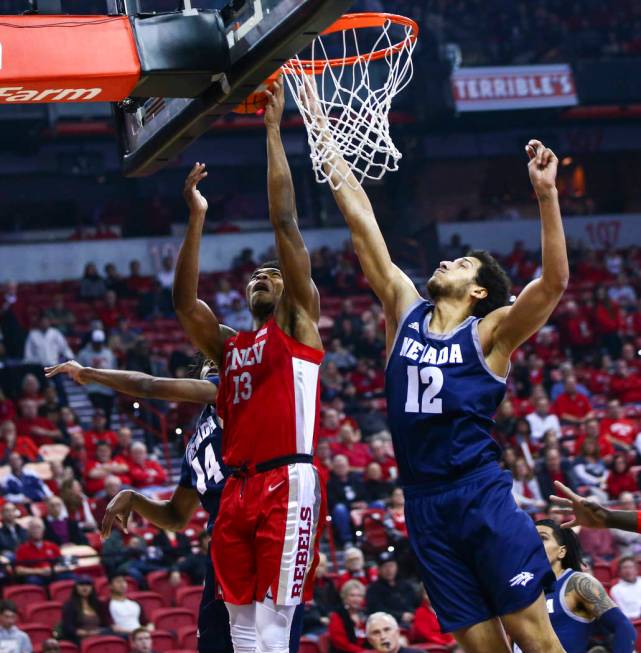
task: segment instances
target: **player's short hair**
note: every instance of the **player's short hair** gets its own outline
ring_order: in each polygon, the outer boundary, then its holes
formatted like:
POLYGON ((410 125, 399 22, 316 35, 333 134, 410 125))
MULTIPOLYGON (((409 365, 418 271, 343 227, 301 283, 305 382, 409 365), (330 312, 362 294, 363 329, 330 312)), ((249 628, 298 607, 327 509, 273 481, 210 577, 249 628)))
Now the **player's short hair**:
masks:
POLYGON ((535 526, 542 526, 550 528, 557 543, 561 546, 566 547, 566 555, 561 561, 561 565, 563 569, 573 569, 576 571, 582 571, 582 561, 583 555, 577 535, 570 529, 564 529, 552 519, 542 519, 535 522, 535 526))
POLYGON ((478 301, 474 307, 473 314, 476 317, 484 317, 496 309, 508 305, 510 294, 511 282, 508 276, 499 263, 490 253, 484 250, 471 250, 466 256, 475 258, 480 261, 481 265, 477 272, 476 283, 487 290, 487 298, 478 301))
POLYGON ((271 268, 281 271, 280 263, 277 259, 268 260, 263 262, 256 267, 252 275, 256 273, 258 270, 271 268))

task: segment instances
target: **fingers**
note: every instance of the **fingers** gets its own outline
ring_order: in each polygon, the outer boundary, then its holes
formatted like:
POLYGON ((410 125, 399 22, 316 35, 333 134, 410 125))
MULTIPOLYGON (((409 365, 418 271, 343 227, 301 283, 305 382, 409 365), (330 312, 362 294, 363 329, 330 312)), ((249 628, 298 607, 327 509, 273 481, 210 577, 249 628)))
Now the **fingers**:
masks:
POLYGON ((561 506, 571 508, 572 504, 571 500, 567 498, 559 497, 555 495, 550 495, 549 500, 557 506, 561 506))
POLYGON ((185 185, 189 188, 197 185, 203 178, 207 176, 206 164, 198 162, 196 162, 187 177, 185 185))
POLYGON ((61 367, 63 366, 59 365, 53 365, 55 366, 45 367, 44 370, 46 379, 47 378, 51 378, 57 375, 62 371, 61 367))
POLYGON ((568 529, 569 529, 577 525, 578 525, 577 520, 575 519, 570 520, 572 521, 565 522, 561 524, 561 528, 568 529))
POLYGON ((557 490, 559 491, 572 501, 577 502, 581 502, 582 498, 568 487, 559 481, 555 481, 554 484, 557 490))
POLYGON ((108 509, 107 510, 104 516, 101 527, 101 535, 102 539, 107 539, 110 535, 112 530, 113 522, 115 518, 115 514, 108 509))

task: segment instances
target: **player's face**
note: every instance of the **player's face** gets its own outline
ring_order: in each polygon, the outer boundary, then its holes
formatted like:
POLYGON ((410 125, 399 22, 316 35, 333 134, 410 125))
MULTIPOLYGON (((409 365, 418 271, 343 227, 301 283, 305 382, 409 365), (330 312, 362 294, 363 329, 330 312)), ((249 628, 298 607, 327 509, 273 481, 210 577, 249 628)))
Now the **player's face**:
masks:
POLYGON ((388 619, 382 618, 377 618, 368 626, 367 636, 370 643, 375 650, 379 653, 386 653, 396 651, 400 643, 400 632, 398 627, 388 619))
POLYGON ((554 568, 555 563, 560 565, 560 562, 565 554, 565 547, 558 544, 553 531, 550 527, 540 525, 536 527, 543 544, 550 565, 554 568))
POLYGON ((475 288, 479 288, 476 283, 477 274, 482 262, 473 257, 462 257, 452 261, 442 261, 427 282, 427 289, 431 298, 435 300, 444 297, 463 299, 475 288))
POLYGON ((246 295, 249 307, 252 314, 269 312, 274 310, 283 293, 284 286, 282 276, 280 271, 274 268, 263 268, 255 271, 252 275, 246 289, 246 295))

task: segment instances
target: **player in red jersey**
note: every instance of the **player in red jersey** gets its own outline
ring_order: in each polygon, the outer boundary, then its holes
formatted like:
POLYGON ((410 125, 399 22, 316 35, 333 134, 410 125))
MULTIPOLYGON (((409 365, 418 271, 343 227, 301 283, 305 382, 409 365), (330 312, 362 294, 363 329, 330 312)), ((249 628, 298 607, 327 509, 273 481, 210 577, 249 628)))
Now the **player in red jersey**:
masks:
POLYGON ((280 123, 284 107, 283 81, 279 79, 270 90, 264 118, 267 132, 269 210, 279 260, 261 265, 252 275, 245 292, 254 321, 254 331, 238 333, 222 325, 209 307, 197 298, 200 236, 208 204, 196 187, 206 175, 205 166, 197 163, 188 177, 184 195, 190 209, 189 226, 178 258, 174 288, 174 303, 178 318, 195 345, 218 364, 221 380, 217 410, 224 421, 223 460, 235 473, 226 483, 212 541, 214 564, 230 617, 232 639, 236 653, 287 653, 293 612, 309 592, 316 560, 321 488, 312 460, 319 422, 319 368, 324 354, 318 328, 320 309, 318 292, 311 278, 310 259, 298 227, 293 183, 280 135, 280 123))

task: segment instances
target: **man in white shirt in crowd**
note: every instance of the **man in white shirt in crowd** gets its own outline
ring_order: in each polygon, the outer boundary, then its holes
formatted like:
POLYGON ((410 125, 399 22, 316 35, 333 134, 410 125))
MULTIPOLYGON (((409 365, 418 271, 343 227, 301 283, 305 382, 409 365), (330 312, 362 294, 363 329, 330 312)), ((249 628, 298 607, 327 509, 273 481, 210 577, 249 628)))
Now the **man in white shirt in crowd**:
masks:
MULTIPOLYGON (((86 367, 101 369, 113 369, 117 367, 117 362, 115 356, 109 347, 105 344, 106 340, 105 332, 101 329, 96 329, 92 331, 90 343, 81 350, 77 359, 80 364, 86 367)), ((111 417, 115 395, 114 390, 103 385, 95 383, 88 383, 85 387, 90 400, 95 408, 100 408, 104 410, 107 421, 107 428, 110 429, 111 417)))
POLYGON ((531 432, 531 440, 536 444, 542 443, 543 436, 547 430, 554 430, 559 437, 561 433, 561 428, 559 420, 557 416, 550 413, 550 405, 549 400, 545 397, 540 397, 536 400, 535 411, 527 415, 526 418, 530 426, 531 432))
POLYGON ((146 619, 140 604, 126 597, 128 587, 126 577, 122 575, 114 575, 110 581, 111 598, 109 602, 109 610, 113 622, 112 629, 115 633, 127 635, 140 628, 144 621, 146 625, 146 619))
MULTIPOLYGON (((625 531, 620 529, 611 529, 612 534, 619 547, 620 555, 625 557, 629 556, 633 557, 641 553, 641 533, 625 531)), ((625 491, 621 493, 617 502, 617 508, 621 510, 633 511, 637 510, 634 493, 625 491)))
POLYGON ((17 609, 15 605, 12 601, 5 600, 0 602, 0 650, 3 653, 32 653, 33 649, 31 641, 28 635, 16 626, 17 618, 17 609))
POLYGON ((620 580, 611 588, 611 596, 620 608, 626 617, 630 619, 638 619, 641 615, 641 580, 638 576, 638 570, 636 560, 632 557, 628 556, 620 559, 618 567, 620 580))

